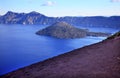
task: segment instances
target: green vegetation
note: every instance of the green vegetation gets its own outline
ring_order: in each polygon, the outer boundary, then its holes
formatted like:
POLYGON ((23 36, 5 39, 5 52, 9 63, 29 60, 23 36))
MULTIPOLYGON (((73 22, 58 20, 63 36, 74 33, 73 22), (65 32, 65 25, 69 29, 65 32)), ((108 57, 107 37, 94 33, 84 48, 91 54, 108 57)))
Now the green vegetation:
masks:
POLYGON ((119 36, 120 36, 120 31, 118 31, 118 32, 108 37, 107 39, 113 39, 119 36))
POLYGON ((41 35, 49 36, 58 38, 63 39, 67 39, 82 38, 88 36, 92 36, 96 37, 101 36, 105 37, 111 35, 109 33, 95 32, 89 32, 89 30, 87 29, 80 29, 73 26, 65 22, 58 22, 54 24, 53 24, 50 26, 37 32, 36 33, 36 34, 41 35))

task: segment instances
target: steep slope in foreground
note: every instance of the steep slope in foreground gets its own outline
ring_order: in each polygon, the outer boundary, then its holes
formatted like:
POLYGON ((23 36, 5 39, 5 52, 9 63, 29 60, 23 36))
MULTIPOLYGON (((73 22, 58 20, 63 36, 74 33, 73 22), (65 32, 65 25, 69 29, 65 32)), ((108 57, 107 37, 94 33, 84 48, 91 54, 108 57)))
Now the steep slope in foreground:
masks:
POLYGON ((98 43, 88 46, 78 49, 72 51, 58 56, 44 61, 42 62, 37 63, 32 65, 18 70, 7 74, 2 77, 3 78, 120 78, 120 36, 113 37, 115 38, 105 40, 99 43, 98 43))
POLYGON ((95 32, 90 32, 86 29, 83 29, 77 28, 65 22, 55 22, 57 23, 53 24, 50 26, 37 32, 36 33, 36 34, 41 35, 50 36, 62 39, 67 39, 80 38, 88 36, 107 36, 111 35, 107 33, 95 32))

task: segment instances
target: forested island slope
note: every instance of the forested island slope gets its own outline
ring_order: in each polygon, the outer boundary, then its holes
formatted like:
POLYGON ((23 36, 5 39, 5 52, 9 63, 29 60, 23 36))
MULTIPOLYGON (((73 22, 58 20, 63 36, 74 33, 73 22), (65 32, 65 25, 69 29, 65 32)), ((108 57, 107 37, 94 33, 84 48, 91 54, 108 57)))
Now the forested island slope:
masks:
POLYGON ((69 39, 78 38, 82 38, 88 36, 98 37, 101 36, 103 37, 110 36, 110 33, 95 32, 91 32, 87 29, 83 29, 77 28, 76 27, 69 24, 65 22, 57 22, 53 24, 52 25, 45 28, 36 32, 36 34, 41 35, 49 36, 62 39, 69 39))

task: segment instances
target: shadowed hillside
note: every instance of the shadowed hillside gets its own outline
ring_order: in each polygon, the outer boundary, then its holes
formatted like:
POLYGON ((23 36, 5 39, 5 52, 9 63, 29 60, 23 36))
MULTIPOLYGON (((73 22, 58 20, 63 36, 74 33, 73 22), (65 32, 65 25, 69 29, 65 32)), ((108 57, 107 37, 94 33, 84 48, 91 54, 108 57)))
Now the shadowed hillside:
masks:
POLYGON ((37 63, 26 67, 15 71, 7 74, 1 77, 2 78, 120 78, 120 37, 119 35, 115 37, 117 38, 108 39, 98 43, 91 45, 78 49, 72 51, 55 57, 48 59, 42 62, 37 63))
POLYGON ((120 31, 108 37, 107 39, 112 39, 116 38, 120 36, 120 31))
POLYGON ((54 24, 53 24, 50 26, 37 32, 38 35, 43 35, 50 36, 58 38, 81 38, 86 36, 86 34, 87 30, 83 29, 76 28, 73 26, 65 22, 58 22, 54 24))
POLYGON ((52 36, 53 37, 67 39, 80 38, 88 36, 96 36, 94 37, 99 36, 108 36, 111 34, 99 32, 89 32, 89 30, 87 29, 83 29, 77 28, 65 22, 58 22, 54 24, 53 24, 50 26, 44 29, 40 30, 37 32, 35 33, 39 35, 52 36))

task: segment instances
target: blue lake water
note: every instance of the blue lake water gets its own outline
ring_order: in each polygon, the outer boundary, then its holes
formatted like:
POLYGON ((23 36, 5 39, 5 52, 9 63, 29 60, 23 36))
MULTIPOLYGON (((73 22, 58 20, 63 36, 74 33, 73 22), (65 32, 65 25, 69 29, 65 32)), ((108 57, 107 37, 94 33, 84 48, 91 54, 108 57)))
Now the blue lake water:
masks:
MULTIPOLYGON (((78 39, 58 39, 50 37, 36 35, 35 32, 46 27, 47 26, 35 25, 0 25, 0 75, 4 74, 22 67, 38 62, 57 55, 62 54, 69 51, 82 47, 86 45, 90 45, 91 44, 96 43, 106 38, 104 37, 89 37, 78 39)), ((120 29, 104 28, 95 28, 85 27, 81 27, 77 26, 80 28, 87 28, 91 30, 89 31, 96 31, 105 32, 114 33, 120 29)))

